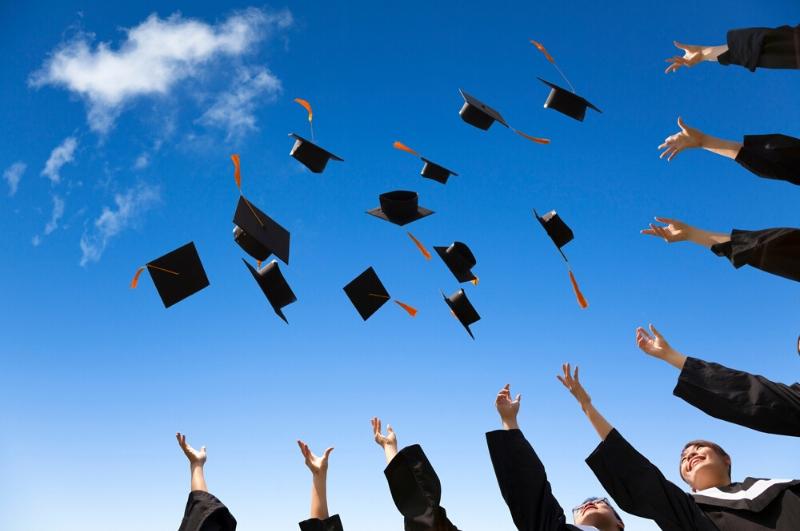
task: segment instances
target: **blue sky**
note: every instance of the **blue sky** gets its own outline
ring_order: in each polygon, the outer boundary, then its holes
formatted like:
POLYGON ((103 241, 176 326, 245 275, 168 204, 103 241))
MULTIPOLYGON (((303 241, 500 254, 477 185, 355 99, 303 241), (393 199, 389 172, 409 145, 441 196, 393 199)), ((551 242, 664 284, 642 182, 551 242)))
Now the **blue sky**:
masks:
MULTIPOLYGON (((657 144, 676 131, 675 118, 725 138, 773 131, 798 136, 799 110, 790 104, 800 82, 794 72, 757 71, 706 64, 667 77, 662 73, 674 41, 722 44, 727 28, 796 23, 800 12, 793 2, 710 1, 671 9, 635 2, 512 3, 412 2, 382 6, 371 2, 283 4, 144 2, 124 7, 91 1, 0 6, 2 59, 0 166, 7 176, 0 194, 0 324, 0 423, 0 524, 13 531, 117 531, 178 528, 188 487, 188 467, 172 436, 177 429, 209 448, 208 483, 236 514, 241 529, 289 529, 307 516, 309 476, 293 440, 303 438, 315 450, 335 445, 329 478, 330 504, 351 531, 403 525, 384 484, 382 451, 372 442, 368 419, 377 414, 396 428, 401 444, 422 443, 441 475, 447 511, 462 529, 514 529, 492 473, 482 433, 499 426, 492 399, 503 383, 523 393, 522 427, 546 464, 556 495, 565 507, 602 490, 583 461, 599 441, 577 406, 554 377, 563 361, 577 362, 596 407, 675 482, 681 443, 698 436, 717 440, 734 458, 734 476, 799 477, 796 445, 790 438, 760 434, 712 420, 670 395, 678 373, 635 350, 634 327, 653 321, 682 352, 791 382, 797 373, 797 284, 750 269, 737 270, 703 249, 662 243, 637 233, 657 214, 714 229, 796 226, 796 187, 757 178, 726 159, 699 152, 684 153, 669 164, 658 159, 657 144), (276 318, 239 259, 244 254, 231 240, 231 218, 237 201, 229 154, 241 153, 244 191, 251 200, 292 232, 292 258, 283 271, 300 300, 285 309, 290 326, 276 318), (473 326, 474 342, 448 313, 438 291, 454 292, 458 286, 439 259, 425 262, 401 229, 364 214, 385 190, 414 189, 435 214, 408 227, 429 247, 465 240, 477 256, 480 285, 466 289, 483 319, 473 326), (212 286, 165 311, 147 275, 134 292, 127 287, 137 267, 193 239, 212 286), (580 92, 604 111, 579 123, 541 107, 548 91, 535 77, 560 80, 528 40, 543 41, 580 92), (371 264, 393 296, 420 308, 416 319, 389 305, 364 324, 340 288, 371 264), (291 101, 298 96, 312 101, 318 143, 346 159, 316 176, 289 157, 289 132, 308 133, 304 110, 291 101), (591 307, 578 309, 561 260, 530 213, 556 208, 577 236, 565 249, 591 307), (534 145, 497 126, 484 133, 461 122, 459 87, 483 99, 524 132, 553 139, 550 146, 534 145), (151 61, 100 64, 95 77, 57 68, 59 57, 90 65, 104 45, 109 58, 124 58, 135 35, 151 61), (397 139, 461 174, 444 186, 419 178, 419 162, 390 146, 397 139), (162 39, 177 27, 191 29, 198 44, 181 61, 151 62, 186 42, 162 39)), ((655 525, 628 516, 628 529, 656 529, 655 525)))

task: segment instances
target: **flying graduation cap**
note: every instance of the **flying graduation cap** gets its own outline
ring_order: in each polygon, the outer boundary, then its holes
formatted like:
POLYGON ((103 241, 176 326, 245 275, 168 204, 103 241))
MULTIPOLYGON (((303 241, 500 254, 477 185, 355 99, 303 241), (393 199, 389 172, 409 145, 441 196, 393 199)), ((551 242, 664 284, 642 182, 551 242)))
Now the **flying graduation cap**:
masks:
POLYGON ((483 130, 488 130, 495 121, 510 129, 515 133, 533 142, 540 144, 549 144, 550 140, 545 138, 535 137, 527 134, 510 126, 505 120, 499 112, 461 89, 459 90, 465 102, 459 112, 459 114, 464 122, 483 130))
POLYGON ((460 322, 472 339, 475 338, 469 326, 474 323, 480 320, 480 316, 472 305, 463 289, 458 291, 448 297, 442 293, 444 300, 449 307, 452 313, 460 322))
POLYGON ((260 269, 255 268, 249 263, 243 259, 242 260, 258 284, 274 311, 282 320, 288 324, 288 322, 282 311, 282 308, 297 301, 297 299, 280 270, 278 262, 274 260, 269 264, 260 269))
MULTIPOLYGON (((387 302, 389 301, 391 297, 376 273, 374 269, 370 266, 343 288, 346 294, 364 321, 370 317, 387 302)), ((411 317, 415 317, 417 313, 416 309, 402 302, 395 300, 394 302, 408 313, 411 317)))
POLYGON ((570 90, 565 89, 555 84, 540 78, 536 78, 551 88, 550 92, 544 106, 546 108, 551 108, 576 120, 583 122, 587 108, 592 108, 598 112, 602 112, 601 110, 581 96, 576 93, 573 86, 563 73, 553 58, 540 42, 532 40, 530 42, 537 48, 556 69, 560 75, 569 86, 570 90))
POLYGON ((407 152, 421 159, 424 163, 420 175, 426 178, 434 180, 445 185, 450 175, 457 176, 458 174, 440 165, 433 162, 426 158, 421 156, 419 153, 398 141, 393 142, 393 148, 407 152))
POLYGON ((419 206, 419 198, 417 192, 409 191, 399 190, 384 193, 379 196, 380 206, 367 211, 367 213, 395 224, 402 226, 427 216, 433 214, 434 212, 426 208, 419 206))
POLYGON ((307 110, 311 133, 312 140, 308 140, 295 133, 290 133, 289 136, 295 138, 295 142, 289 154, 304 165, 311 171, 315 173, 322 173, 330 159, 338 161, 343 161, 343 159, 331 153, 314 143, 313 114, 310 103, 306 100, 296 97, 294 101, 302 106, 307 110))
POLYGON ((193 241, 182 246, 148 263, 137 270, 129 286, 134 290, 138 285, 138 281, 142 272, 147 269, 166 309, 208 286, 209 282, 193 241))
POLYGON ((533 212, 535 216, 558 249, 568 269, 570 280, 578 302, 581 308, 584 309, 588 307, 588 303, 581 291, 578 285, 568 260, 562 249, 562 247, 574 239, 573 231, 569 228, 554 210, 540 217, 534 208, 533 212))
POLYGON ((434 249, 454 276, 460 283, 467 282, 471 282, 477 284, 477 277, 473 274, 471 270, 477 263, 475 258, 472 252, 466 244, 455 240, 450 246, 434 246, 434 249))

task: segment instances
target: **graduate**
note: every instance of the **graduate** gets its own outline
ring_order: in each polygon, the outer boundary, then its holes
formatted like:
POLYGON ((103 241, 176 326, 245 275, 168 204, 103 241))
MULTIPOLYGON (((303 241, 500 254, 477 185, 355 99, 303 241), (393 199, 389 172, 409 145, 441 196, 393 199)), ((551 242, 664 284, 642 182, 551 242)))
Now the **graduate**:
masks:
POLYGON ((686 356, 675 350, 651 323, 650 334, 642 327, 636 329, 637 346, 647 354, 668 363, 680 371, 679 380, 672 394, 714 417, 762 432, 800 437, 800 382, 789 385, 772 382, 765 377, 727 368, 721 365, 686 356))
POLYGON ((307 444, 299 440, 297 442, 306 464, 312 474, 311 504, 310 513, 310 518, 299 523, 301 531, 344 531, 339 515, 330 516, 327 503, 327 481, 328 461, 333 448, 329 447, 324 452, 322 456, 317 456, 311 452, 307 444))
POLYGON ((485 433, 491 459, 502 495, 511 513, 513 521, 519 531, 563 531, 580 529, 587 531, 618 531, 624 528, 624 523, 606 498, 592 497, 586 499, 572 510, 575 525, 567 524, 563 509, 553 495, 544 467, 534 450, 521 431, 517 422, 517 415, 520 409, 521 395, 512 400, 510 386, 506 385, 497 395, 495 405, 501 418, 503 429, 485 433))
POLYGON ((183 519, 178 531, 235 531, 237 523, 235 519, 224 504, 217 498, 209 493, 204 475, 204 467, 207 457, 206 447, 202 447, 198 452, 186 442, 186 435, 179 433, 175 433, 179 445, 190 462, 191 490, 187 502, 183 519))
POLYGON ((681 477, 691 488, 691 495, 667 480, 660 470, 635 449, 595 408, 580 382, 578 367, 572 374, 570 364, 563 364, 562 374, 557 377, 576 399, 600 437, 602 441, 586 460, 595 475, 622 510, 635 515, 654 520, 663 531, 795 531, 800 529, 800 480, 757 479, 748 477, 742 482, 731 482, 731 457, 718 445, 710 441, 696 440, 686 444, 680 453, 679 468, 681 477))
POLYGON ((406 447, 398 452, 397 437, 391 426, 387 425, 387 435, 382 434, 381 420, 376 417, 371 421, 376 443, 383 448, 387 465, 384 471, 395 504, 404 518, 404 530, 409 531, 458 531, 457 527, 448 519, 445 509, 440 505, 441 495, 441 486, 438 476, 422 450, 421 446, 417 444, 406 447))
POLYGON ((738 269, 746 264, 772 274, 800 282, 800 229, 792 228, 773 228, 753 231, 733 229, 730 234, 713 232, 700 229, 674 219, 659 217, 655 217, 656 221, 665 224, 665 226, 657 226, 651 223, 648 229, 639 231, 643 234, 659 237, 670 243, 688 241, 710 249, 717 256, 728 258, 733 266, 738 269))
POLYGON ((751 172, 763 178, 787 181, 794 184, 800 184, 800 139, 780 134, 745 135, 742 142, 727 140, 715 137, 687 125, 678 116, 678 124, 680 131, 666 138, 658 148, 663 150, 659 158, 667 157, 668 162, 685 149, 700 148, 733 160, 751 172))
POLYGON ((674 72, 683 67, 691 67, 703 62, 716 62, 722 65, 740 65, 754 72, 757 67, 780 69, 800 69, 800 25, 794 27, 786 26, 775 28, 750 28, 728 30, 726 44, 713 46, 689 45, 673 41, 674 45, 683 52, 683 56, 676 56, 666 59, 669 64, 664 73, 674 72))

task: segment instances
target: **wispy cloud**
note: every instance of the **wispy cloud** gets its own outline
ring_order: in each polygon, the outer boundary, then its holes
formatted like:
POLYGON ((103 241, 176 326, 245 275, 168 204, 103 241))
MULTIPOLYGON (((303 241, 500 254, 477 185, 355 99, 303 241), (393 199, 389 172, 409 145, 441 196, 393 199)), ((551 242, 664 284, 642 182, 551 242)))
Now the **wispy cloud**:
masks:
POLYGON ((136 27, 125 30, 127 36, 115 50, 105 41, 93 46, 91 35, 83 35, 57 48, 40 69, 31 76, 30 84, 37 87, 47 85, 61 86, 83 97, 88 107, 88 123, 93 130, 102 134, 108 132, 126 103, 135 98, 143 96, 166 95, 181 80, 200 76, 205 66, 215 58, 239 56, 251 50, 254 44, 271 35, 274 31, 286 28, 292 24, 292 14, 287 10, 272 12, 251 8, 231 16, 219 24, 211 25, 198 20, 183 18, 178 12, 163 20, 154 13, 136 27))
POLYGON ((78 144, 76 137, 70 136, 65 139, 60 145, 53 149, 41 173, 44 176, 50 179, 51 183, 57 184, 61 181, 60 170, 64 165, 73 161, 76 148, 78 144))
POLYGON ((150 155, 146 152, 142 152, 136 159, 134 163, 134 169, 139 170, 146 168, 150 162, 150 155))
POLYGON ((274 101, 282 88, 280 80, 264 67, 243 67, 238 70, 230 91, 219 94, 213 104, 202 116, 198 121, 203 124, 218 127, 226 130, 228 141, 232 138, 241 136, 249 132, 257 130, 255 114, 257 103, 268 101, 274 101))
POLYGON ((44 229, 44 234, 49 235, 57 229, 60 220, 63 216, 65 208, 65 203, 63 199, 56 195, 53 195, 53 208, 50 221, 46 225, 44 229))
POLYGON ((85 266, 90 263, 99 261, 109 241, 123 231, 137 222, 143 213, 150 209, 160 201, 160 189, 156 186, 142 184, 127 190, 125 193, 115 195, 113 207, 103 207, 101 214, 94 222, 92 228, 82 235, 80 242, 81 256, 80 265, 85 266))
POLYGON ((20 181, 28 166, 23 161, 17 161, 11 165, 4 171, 3 176, 7 183, 9 188, 9 196, 14 196, 17 192, 20 181))

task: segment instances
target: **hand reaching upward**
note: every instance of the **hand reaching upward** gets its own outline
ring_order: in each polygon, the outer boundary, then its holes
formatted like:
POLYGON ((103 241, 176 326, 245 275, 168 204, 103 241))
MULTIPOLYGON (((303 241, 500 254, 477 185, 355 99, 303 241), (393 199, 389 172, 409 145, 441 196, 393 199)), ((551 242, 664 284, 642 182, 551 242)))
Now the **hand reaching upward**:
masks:
POLYGON ((677 55, 666 59, 665 61, 671 64, 666 68, 665 73, 675 72, 682 67, 692 67, 704 60, 704 51, 707 47, 706 46, 682 44, 676 41, 672 41, 676 48, 683 52, 683 56, 677 55))
POLYGON ((654 326, 650 323, 649 328, 652 335, 648 334, 646 330, 642 327, 636 328, 636 341, 638 348, 649 355, 665 361, 682 370, 686 357, 681 354, 674 349, 654 326))
POLYGON ((371 421, 375 442, 383 448, 386 458, 388 464, 398 452, 397 447, 397 438, 395 433, 390 425, 387 425, 387 434, 383 436, 381 427, 382 425, 380 418, 374 417, 371 421))
POLYGON ((326 474, 328 469, 328 460, 330 455, 334 448, 330 447, 325 450, 322 456, 316 456, 310 449, 307 444, 302 441, 298 440, 297 443, 304 458, 306 465, 312 473, 314 475, 326 474))
POLYGON ((705 136, 703 132, 684 123, 680 116, 677 121, 680 131, 666 138, 658 148, 663 150, 659 157, 663 159, 666 155, 668 161, 670 161, 682 151, 687 149, 703 147, 705 136))
POLYGON ((569 363, 562 364, 563 375, 557 375, 557 379, 564 385, 576 399, 584 410, 591 404, 591 398, 580 383, 579 376, 579 367, 575 366, 574 374, 571 373, 571 367, 569 363))
POLYGON ((181 448, 192 466, 204 466, 207 459, 207 453, 204 445, 199 451, 195 449, 186 442, 186 436, 180 433, 176 433, 176 438, 181 448))
POLYGON ((506 384, 498 393, 495 401, 495 405, 502 421, 504 429, 508 430, 513 429, 519 429, 517 422, 517 417, 520 407, 521 395, 519 394, 512 401, 510 389, 510 384, 506 384))

